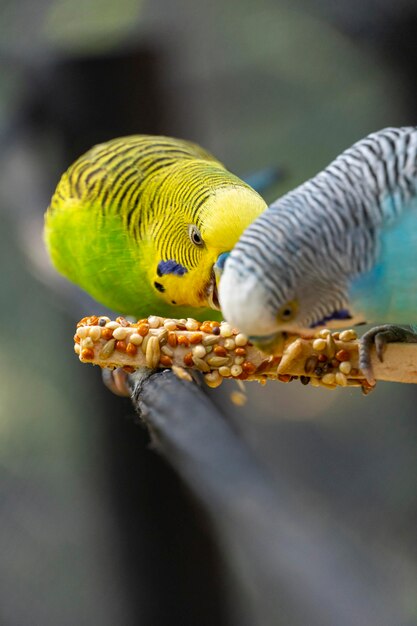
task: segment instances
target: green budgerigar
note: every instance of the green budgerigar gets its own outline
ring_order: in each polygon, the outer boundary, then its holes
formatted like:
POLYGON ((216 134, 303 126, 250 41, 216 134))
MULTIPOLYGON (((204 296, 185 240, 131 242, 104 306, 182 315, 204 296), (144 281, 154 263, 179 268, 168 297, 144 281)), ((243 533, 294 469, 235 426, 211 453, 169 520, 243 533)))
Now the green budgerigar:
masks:
POLYGON ((53 263, 59 271, 103 304, 120 313, 141 317, 151 314, 173 317, 219 318, 218 305, 216 280, 217 266, 221 267, 228 252, 232 249, 247 226, 265 210, 266 204, 258 193, 228 170, 208 152, 191 142, 160 136, 137 135, 117 139, 95 146, 75 162, 63 175, 53 196, 45 217, 45 241, 53 263))

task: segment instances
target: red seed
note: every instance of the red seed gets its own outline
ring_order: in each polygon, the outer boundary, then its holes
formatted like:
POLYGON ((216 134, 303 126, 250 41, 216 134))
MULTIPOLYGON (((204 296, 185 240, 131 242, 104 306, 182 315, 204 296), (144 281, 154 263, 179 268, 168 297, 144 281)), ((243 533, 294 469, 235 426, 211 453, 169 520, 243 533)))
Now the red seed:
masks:
POLYGON ((350 354, 347 350, 343 349, 342 349, 338 351, 335 356, 338 361, 340 362, 344 361, 348 361, 350 358, 350 354))
POLYGON ((189 341, 188 338, 184 335, 178 335, 177 339, 178 343, 178 345, 183 345, 186 347, 190 346, 189 345, 189 341))
POLYGON ((137 346, 132 343, 129 342, 126 347, 126 353, 130 356, 135 356, 137 353, 137 346))
POLYGON ((85 360, 92 360, 94 357, 94 350, 90 348, 86 348, 81 351, 81 358, 85 360))
POLYGON ((235 352, 236 356, 246 356, 246 352, 245 348, 241 347, 239 347, 235 349, 235 352))
POLYGON ((264 371, 270 364, 270 363, 269 359, 265 359, 267 360, 262 361, 258 367, 256 371, 259 373, 264 371))
POLYGON ((191 352, 187 353, 186 353, 183 358, 184 364, 189 367, 192 367, 193 365, 193 356, 191 352))
POLYGON ((178 342, 177 335, 176 333, 171 331, 171 332, 168 333, 168 343, 171 347, 175 348, 177 346, 178 342))
POLYGON ((126 347, 127 349, 126 342, 123 340, 118 340, 115 345, 115 349, 121 352, 126 352, 126 347))
POLYGON ((109 328, 103 328, 101 332, 101 337, 107 341, 111 339, 113 335, 113 330, 109 328))
POLYGON ((189 336, 189 342, 192 344, 197 344, 201 343, 202 339, 202 334, 197 332, 195 332, 190 335, 189 336))
POLYGON ((256 367, 253 363, 249 361, 245 361, 242 365, 242 368, 244 372, 245 372, 249 375, 253 374, 256 371, 256 367))
POLYGON ((143 323, 139 325, 137 330, 138 334, 139 334, 144 337, 145 336, 148 334, 149 330, 149 326, 147 323, 143 323))
POLYGON ((215 355, 224 357, 227 356, 227 351, 224 347, 219 345, 215 345, 213 349, 213 351, 215 355))
POLYGON ((173 360, 167 355, 162 354, 160 358, 160 364, 163 366, 167 367, 171 367, 173 363, 173 360))

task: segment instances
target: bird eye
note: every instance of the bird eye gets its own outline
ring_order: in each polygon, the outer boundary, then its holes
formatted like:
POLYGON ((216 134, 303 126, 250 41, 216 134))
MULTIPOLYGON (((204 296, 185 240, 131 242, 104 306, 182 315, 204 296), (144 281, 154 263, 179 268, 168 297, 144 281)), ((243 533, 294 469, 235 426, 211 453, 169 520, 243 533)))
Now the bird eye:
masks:
POLYGON ((188 234, 190 239, 193 244, 199 247, 202 247, 204 242, 203 241, 202 237, 198 228, 194 225, 189 225, 188 230, 188 234))
POLYGON ((290 301, 281 307, 282 308, 278 311, 277 318, 280 321, 287 322, 293 320, 296 315, 298 309, 298 305, 296 301, 290 301))

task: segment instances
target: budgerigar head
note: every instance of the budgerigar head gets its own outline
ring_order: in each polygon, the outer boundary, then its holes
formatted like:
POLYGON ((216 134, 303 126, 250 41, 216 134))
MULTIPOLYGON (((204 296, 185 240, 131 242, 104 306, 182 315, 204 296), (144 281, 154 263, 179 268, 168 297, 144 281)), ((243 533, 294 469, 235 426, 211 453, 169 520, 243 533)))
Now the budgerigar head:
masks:
POLYGON ((226 257, 248 225, 265 210, 266 204, 254 190, 224 168, 222 164, 200 147, 187 141, 164 137, 138 135, 114 140, 94 147, 75 162, 61 178, 46 215, 45 241, 52 260, 57 269, 100 302, 120 313, 142 317, 152 314, 174 317, 206 317, 211 314, 207 309, 219 308, 216 283, 216 276, 226 257))
POLYGON ((343 256, 332 258, 319 233, 313 227, 306 237, 306 220, 298 227, 296 222, 289 220, 285 211, 280 215, 267 210, 247 229, 227 260, 220 284, 220 302, 223 315, 227 320, 254 339, 259 345, 273 343, 274 336, 281 331, 296 332, 311 332, 312 328, 323 325, 343 326, 351 320, 347 291, 347 277, 343 270, 343 256))
POLYGON ((189 169, 189 164, 184 164, 177 173, 179 178, 169 177, 160 188, 161 199, 165 197, 165 189, 171 188, 175 202, 170 212, 165 215, 161 222, 156 221, 151 227, 149 240, 152 258, 150 262, 150 278, 152 286, 167 305, 186 307, 219 309, 217 281, 225 260, 243 232, 252 221, 261 214, 266 207, 264 200, 253 190, 241 181, 224 170, 208 163, 200 162, 189 169))

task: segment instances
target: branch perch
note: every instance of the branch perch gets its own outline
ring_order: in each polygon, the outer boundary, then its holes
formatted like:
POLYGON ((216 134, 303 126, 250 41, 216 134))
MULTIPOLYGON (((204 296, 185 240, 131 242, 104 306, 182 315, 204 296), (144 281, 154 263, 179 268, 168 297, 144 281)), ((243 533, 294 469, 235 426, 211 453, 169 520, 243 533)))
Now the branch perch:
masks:
MULTIPOLYGON (((169 370, 140 380, 133 388, 132 402, 150 431, 154 448, 171 464, 204 507, 211 519, 228 566, 238 584, 242 614, 236 622, 244 626, 252 625, 255 614, 257 624, 274 624, 321 626, 351 626, 358 624, 385 626, 402 623, 402 611, 398 604, 397 569, 388 555, 369 545, 356 544, 351 535, 343 532, 341 525, 327 516, 324 524, 314 506, 286 483, 285 478, 271 477, 199 386, 178 378, 169 370)), ((133 382, 138 373, 130 377, 133 382)))

